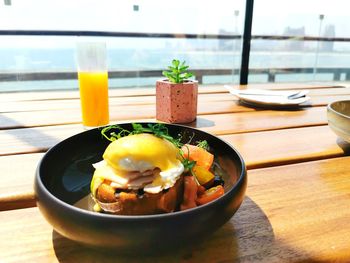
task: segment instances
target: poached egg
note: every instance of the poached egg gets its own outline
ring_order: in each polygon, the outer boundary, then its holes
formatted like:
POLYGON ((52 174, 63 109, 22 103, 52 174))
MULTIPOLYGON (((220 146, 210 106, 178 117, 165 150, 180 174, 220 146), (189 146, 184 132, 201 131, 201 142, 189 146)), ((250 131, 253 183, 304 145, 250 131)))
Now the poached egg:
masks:
POLYGON ((146 192, 151 193, 158 193, 173 186, 180 177, 184 170, 184 166, 179 159, 179 149, 173 144, 167 140, 155 136, 151 134, 144 133, 126 136, 111 142, 104 152, 102 161, 93 165, 95 170, 91 184, 91 191, 94 196, 96 191, 101 184, 106 180, 110 181, 110 185, 116 189, 129 189, 133 190, 142 189, 146 192))

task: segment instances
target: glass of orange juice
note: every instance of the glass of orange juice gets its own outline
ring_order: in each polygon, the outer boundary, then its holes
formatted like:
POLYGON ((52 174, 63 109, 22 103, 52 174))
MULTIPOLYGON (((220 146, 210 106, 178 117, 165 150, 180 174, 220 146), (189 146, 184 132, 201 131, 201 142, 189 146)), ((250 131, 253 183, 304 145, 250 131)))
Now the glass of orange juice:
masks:
POLYGON ((108 76, 107 63, 106 44, 101 42, 81 42, 77 44, 77 59, 78 75, 80 95, 82 118, 83 126, 87 129, 103 126, 109 124, 109 115, 108 92, 108 76))

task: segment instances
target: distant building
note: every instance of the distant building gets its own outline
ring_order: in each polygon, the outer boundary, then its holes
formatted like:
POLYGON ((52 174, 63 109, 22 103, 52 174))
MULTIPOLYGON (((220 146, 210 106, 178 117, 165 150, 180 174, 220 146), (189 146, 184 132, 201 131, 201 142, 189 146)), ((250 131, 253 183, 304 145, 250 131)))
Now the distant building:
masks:
MULTIPOLYGON (((332 38, 336 37, 335 36, 335 25, 331 25, 329 24, 325 26, 323 34, 323 37, 332 38)), ((320 51, 324 51, 329 52, 333 51, 334 45, 334 41, 324 41, 320 42, 320 51)))
MULTIPOLYGON (((287 26, 284 30, 283 35, 286 36, 300 37, 305 36, 305 27, 294 28, 287 26)), ((304 41, 300 40, 288 40, 288 41, 285 46, 287 50, 293 51, 297 51, 305 49, 304 48, 304 41)))

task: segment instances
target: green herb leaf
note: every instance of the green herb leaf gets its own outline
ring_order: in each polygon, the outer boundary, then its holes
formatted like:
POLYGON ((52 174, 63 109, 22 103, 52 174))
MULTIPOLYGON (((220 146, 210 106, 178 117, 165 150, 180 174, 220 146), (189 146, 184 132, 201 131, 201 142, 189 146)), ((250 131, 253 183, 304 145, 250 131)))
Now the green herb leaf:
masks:
POLYGON ((182 71, 184 71, 188 69, 190 67, 188 66, 180 66, 179 70, 182 71))
POLYGON ((178 80, 176 78, 172 76, 168 76, 169 81, 173 83, 178 83, 180 83, 176 81, 178 80))
POLYGON ((186 79, 187 79, 193 76, 193 73, 189 73, 187 72, 185 73, 183 78, 186 79))
POLYGON ((207 151, 209 151, 209 147, 210 149, 208 142, 205 140, 199 142, 198 141, 197 146, 206 150, 207 151))
POLYGON ((182 163, 184 166, 185 170, 190 171, 192 171, 193 167, 196 165, 196 161, 192 161, 188 159, 184 158, 182 162, 182 163))
POLYGON ((178 67, 180 63, 180 61, 176 59, 174 59, 172 60, 172 64, 175 68, 179 68, 178 67))
POLYGON ((179 141, 181 141, 181 137, 177 138, 175 138, 170 135, 169 134, 168 129, 165 125, 160 123, 158 124, 148 124, 146 128, 142 124, 136 123, 132 123, 132 131, 127 130, 123 128, 118 125, 113 125, 106 127, 102 129, 101 133, 107 140, 112 141, 113 141, 122 137, 135 134, 146 133, 150 133, 155 135, 156 136, 167 140, 174 144, 176 147, 180 148, 184 145, 179 141))
POLYGON ((111 125, 102 129, 101 132, 102 136, 104 137, 108 140, 112 142, 113 141, 122 137, 126 136, 130 134, 130 131, 127 130, 122 128, 118 125, 111 125), (115 131, 110 132, 108 137, 107 132, 108 132, 112 130, 116 130, 120 132, 116 133, 115 131))
POLYGON ((162 75, 165 75, 163 76, 168 77, 169 73, 170 72, 164 71, 162 71, 162 75))

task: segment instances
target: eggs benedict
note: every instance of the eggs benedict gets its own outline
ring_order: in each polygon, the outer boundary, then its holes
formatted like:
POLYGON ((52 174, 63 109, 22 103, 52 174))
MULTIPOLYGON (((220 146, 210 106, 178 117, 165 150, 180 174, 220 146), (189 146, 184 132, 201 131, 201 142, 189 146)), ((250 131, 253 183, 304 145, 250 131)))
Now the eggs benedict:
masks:
POLYGON ((179 148, 167 140, 148 133, 128 135, 111 142, 104 152, 102 161, 98 163, 94 164, 95 170, 91 183, 91 192, 96 204, 95 210, 101 209, 106 212, 117 214, 130 215, 163 213, 173 211, 178 207, 183 195, 183 177, 184 167, 179 158, 179 148))

